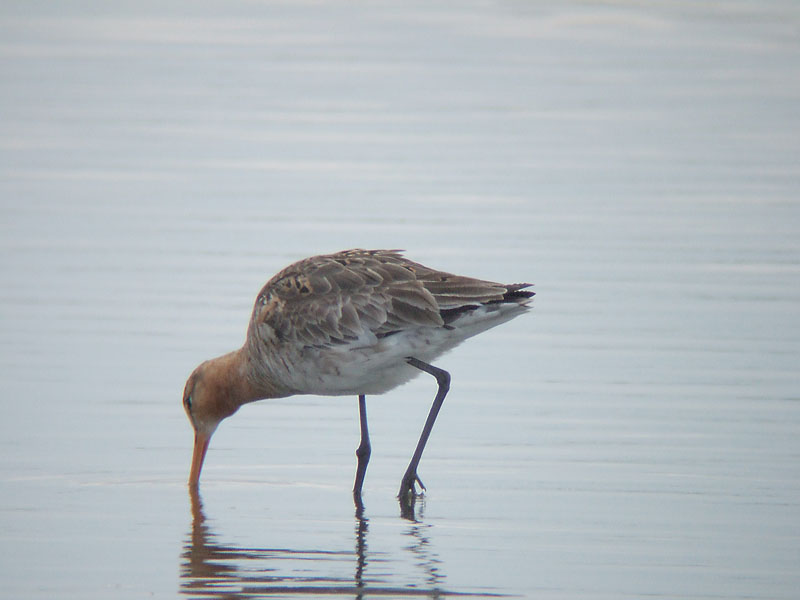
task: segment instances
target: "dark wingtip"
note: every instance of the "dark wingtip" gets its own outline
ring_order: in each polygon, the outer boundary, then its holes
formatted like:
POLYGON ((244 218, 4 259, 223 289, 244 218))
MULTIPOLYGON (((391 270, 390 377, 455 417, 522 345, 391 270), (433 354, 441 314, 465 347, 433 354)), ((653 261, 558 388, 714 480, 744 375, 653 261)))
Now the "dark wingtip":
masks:
POLYGON ((536 292, 524 289, 530 287, 534 284, 526 283, 515 283, 506 285, 507 290, 503 297, 504 300, 511 300, 521 298, 530 298, 534 296, 536 292))

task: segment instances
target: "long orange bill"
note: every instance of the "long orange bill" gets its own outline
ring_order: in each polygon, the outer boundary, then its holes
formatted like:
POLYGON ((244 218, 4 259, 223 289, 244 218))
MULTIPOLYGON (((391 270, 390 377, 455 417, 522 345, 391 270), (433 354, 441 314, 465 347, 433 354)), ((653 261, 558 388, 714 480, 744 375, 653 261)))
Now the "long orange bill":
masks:
POLYGON ((189 479, 189 485, 193 487, 198 486, 201 472, 204 460, 209 444, 211 436, 196 431, 195 436, 194 448, 189 479))

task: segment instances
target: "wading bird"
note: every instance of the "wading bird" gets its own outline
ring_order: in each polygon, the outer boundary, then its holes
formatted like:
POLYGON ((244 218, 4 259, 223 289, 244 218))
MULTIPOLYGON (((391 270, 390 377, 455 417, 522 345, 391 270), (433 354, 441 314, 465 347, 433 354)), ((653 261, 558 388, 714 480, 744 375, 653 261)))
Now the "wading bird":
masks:
POLYGON ((264 286, 257 297, 243 348, 202 363, 190 376, 184 390, 183 405, 196 434, 188 484, 196 489, 209 442, 219 423, 236 412, 245 403, 306 393, 329 396, 352 395, 358 396, 361 436, 353 494, 357 506, 361 506, 361 490, 371 451, 367 424, 366 395, 381 394, 405 383, 423 371, 435 377, 439 388, 413 455, 402 480, 399 495, 401 506, 413 505, 417 483, 425 489, 417 473, 418 464, 440 408, 449 389, 450 375, 429 363, 468 338, 525 313, 534 294, 527 283, 502 284, 441 272, 408 260, 395 250, 367 250, 357 249, 303 259, 280 271, 264 286))

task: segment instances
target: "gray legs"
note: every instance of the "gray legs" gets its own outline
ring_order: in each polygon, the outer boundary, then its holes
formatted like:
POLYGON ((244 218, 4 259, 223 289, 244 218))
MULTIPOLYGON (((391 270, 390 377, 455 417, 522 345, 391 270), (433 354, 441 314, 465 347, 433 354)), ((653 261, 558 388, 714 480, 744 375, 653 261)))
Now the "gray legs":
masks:
POLYGON ((355 502, 358 508, 362 506, 361 493, 364 479, 371 452, 371 447, 369 438, 366 409, 366 400, 364 395, 359 395, 359 409, 361 436, 360 444, 356 451, 357 461, 357 469, 353 492, 355 502))
POLYGON ((415 483, 419 483, 423 491, 425 487, 417 474, 417 468, 426 444, 432 430, 435 421, 449 388, 450 382, 450 376, 448 372, 412 357, 406 359, 409 364, 435 377, 438 384, 438 390, 412 458, 402 479, 399 495, 401 506, 407 506, 411 504, 416 496, 415 483))
MULTIPOLYGON (((413 514, 413 506, 417 493, 415 487, 418 482, 423 491, 425 487, 416 472, 423 452, 446 394, 449 390, 450 376, 448 372, 412 357, 407 357, 408 364, 425 372, 436 378, 438 385, 438 390, 411 460, 402 479, 399 495, 401 511, 404 515, 413 514)), ((360 444, 356 451, 357 461, 357 468, 353 492, 354 499, 357 509, 364 509, 361 495, 364 478, 371 453, 367 421, 366 406, 366 399, 364 395, 359 395, 359 408, 361 439, 360 444)))

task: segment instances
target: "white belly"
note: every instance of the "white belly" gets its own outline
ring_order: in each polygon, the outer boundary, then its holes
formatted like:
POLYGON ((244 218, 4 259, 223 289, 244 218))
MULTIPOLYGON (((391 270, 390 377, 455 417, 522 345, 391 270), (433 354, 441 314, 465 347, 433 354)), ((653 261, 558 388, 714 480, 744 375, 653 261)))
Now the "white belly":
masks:
POLYGON ((374 338, 367 343, 363 340, 352 344, 320 348, 298 348, 289 355, 282 356, 279 364, 271 361, 270 369, 273 376, 296 394, 338 395, 381 394, 407 382, 423 372, 407 364, 406 359, 412 357, 430 363, 468 338, 525 312, 525 307, 502 305, 496 308, 475 310, 453 323, 451 328, 437 327, 419 327, 396 333, 380 339, 374 338))

